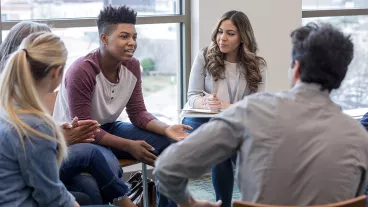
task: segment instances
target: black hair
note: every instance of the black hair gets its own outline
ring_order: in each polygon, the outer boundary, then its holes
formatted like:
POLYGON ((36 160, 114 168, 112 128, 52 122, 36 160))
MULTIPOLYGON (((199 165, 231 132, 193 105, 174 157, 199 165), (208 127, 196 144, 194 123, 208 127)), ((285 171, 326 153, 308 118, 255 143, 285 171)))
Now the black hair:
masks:
POLYGON ((99 34, 101 35, 102 33, 109 34, 116 25, 123 23, 136 25, 136 18, 137 14, 134 10, 129 7, 125 6, 119 6, 117 7, 110 5, 102 9, 97 19, 97 23, 99 34))
POLYGON ((295 61, 299 61, 300 65, 299 70, 301 82, 321 84, 321 90, 326 90, 330 91, 339 88, 347 72, 349 64, 351 63, 354 53, 354 46, 349 35, 345 35, 338 29, 329 24, 324 24, 318 25, 314 23, 310 23, 305 26, 298 28, 291 33, 292 42, 293 46, 292 51, 292 67, 294 67, 295 61))

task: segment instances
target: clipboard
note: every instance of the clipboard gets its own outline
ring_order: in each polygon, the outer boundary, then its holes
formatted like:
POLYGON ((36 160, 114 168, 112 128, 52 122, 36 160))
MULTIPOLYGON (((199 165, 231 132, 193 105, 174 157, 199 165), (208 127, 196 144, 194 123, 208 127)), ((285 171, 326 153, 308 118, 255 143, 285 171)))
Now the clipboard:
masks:
POLYGON ((215 112, 217 111, 211 111, 208 109, 200 109, 190 108, 188 104, 186 104, 182 110, 181 108, 180 118, 190 117, 193 118, 211 118, 221 113, 221 111, 215 112))
POLYGON ((199 109, 189 108, 185 108, 181 110, 184 112, 197 113, 212 114, 217 114, 221 112, 222 111, 212 111, 208 109, 199 109))

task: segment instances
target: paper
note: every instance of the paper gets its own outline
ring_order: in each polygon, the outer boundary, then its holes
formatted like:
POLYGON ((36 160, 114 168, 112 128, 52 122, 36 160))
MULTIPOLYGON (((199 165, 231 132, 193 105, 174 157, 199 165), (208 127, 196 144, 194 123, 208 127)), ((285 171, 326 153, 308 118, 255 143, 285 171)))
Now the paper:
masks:
POLYGON ((217 114, 221 112, 219 111, 212 111, 208 109, 195 109, 189 108, 185 108, 183 109, 182 110, 182 111, 196 113, 200 113, 213 114, 217 114))

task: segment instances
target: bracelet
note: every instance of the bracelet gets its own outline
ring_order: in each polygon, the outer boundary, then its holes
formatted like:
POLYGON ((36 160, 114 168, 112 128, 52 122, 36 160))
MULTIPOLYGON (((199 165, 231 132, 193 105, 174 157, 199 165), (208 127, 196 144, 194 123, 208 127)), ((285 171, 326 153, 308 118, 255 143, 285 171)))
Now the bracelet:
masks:
POLYGON ((112 205, 112 206, 119 202, 120 201, 122 201, 123 200, 125 196, 121 196, 117 198, 114 198, 112 203, 108 204, 111 205, 112 205))

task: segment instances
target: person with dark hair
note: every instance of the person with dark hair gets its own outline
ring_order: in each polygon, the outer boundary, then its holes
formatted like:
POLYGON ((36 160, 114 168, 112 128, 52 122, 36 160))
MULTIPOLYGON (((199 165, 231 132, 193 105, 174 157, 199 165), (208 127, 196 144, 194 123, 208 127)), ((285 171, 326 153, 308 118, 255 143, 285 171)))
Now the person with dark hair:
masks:
MULTIPOLYGON (((188 93, 188 102, 186 107, 203 109, 220 110, 228 108, 233 104, 243 99, 245 96, 259 92, 264 92, 266 84, 266 61, 261 57, 257 55, 258 51, 258 47, 251 23, 247 15, 240 11, 232 10, 222 15, 212 33, 210 46, 200 51, 195 60, 192 67, 189 80, 188 93)), ((216 195, 216 200, 222 200, 224 207, 231 207, 234 181, 234 166, 236 159, 236 153, 230 157, 212 168, 212 180, 216 195)), ((195 130, 204 123, 208 122, 210 118, 184 118, 182 123, 189 125, 195 130)))
MULTIPOLYGON (((75 117, 71 124, 63 123, 61 127, 68 149, 68 159, 63 162, 60 168, 60 180, 67 186, 68 190, 82 192, 85 194, 77 194, 76 199, 81 198, 84 204, 86 199, 83 197, 87 195, 91 204, 101 204, 105 202, 111 202, 116 198, 122 197, 128 193, 129 188, 112 170, 115 163, 119 166, 118 160, 110 160, 108 163, 104 155, 99 148, 100 146, 87 143, 93 141, 100 124, 93 120, 86 120, 80 121, 75 117)), ((50 27, 46 24, 30 21, 23 21, 18 23, 10 29, 9 33, 0 46, 1 50, 0 55, 0 66, 5 67, 7 60, 13 52, 16 52, 22 41, 28 36, 34 33, 41 32, 51 32, 50 27)), ((45 105, 45 100, 50 94, 46 94, 41 100, 45 105)), ((4 69, 0 68, 1 72, 4 69)))
MULTIPOLYGON (((360 122, 362 125, 366 130, 368 133, 368 112, 364 114, 360 121, 360 122)), ((365 192, 366 195, 368 195, 368 185, 366 185, 365 192)))
POLYGON ((11 28, 8 34, 2 42, 0 46, 0 74, 4 68, 5 67, 6 61, 12 52, 16 51, 16 50, 21 43, 23 39, 24 39, 30 34, 37 32, 46 31, 51 32, 51 30, 49 26, 45 24, 41 23, 34 22, 28 21, 22 21, 11 28))
POLYGON ((95 143, 111 150, 113 154, 119 158, 133 158, 153 166, 158 155, 174 141, 178 141, 183 139, 189 134, 184 130, 193 128, 180 124, 170 126, 158 120, 146 110, 142 93, 140 63, 133 56, 137 46, 137 33, 135 29, 136 17, 136 12, 126 6, 106 6, 100 13, 97 20, 97 24, 100 37, 100 47, 85 56, 78 59, 70 66, 62 83, 56 102, 53 115, 54 119, 60 123, 71 121, 72 117, 77 117, 81 120, 95 119, 101 124, 100 131, 95 137, 95 143), (131 123, 116 121, 125 107, 131 123))
POLYGON ((353 44, 341 36, 341 33, 337 33, 331 25, 324 25, 321 30, 316 24, 310 23, 307 26, 295 31, 291 34, 293 46, 292 53, 292 68, 300 68, 298 71, 300 78, 304 83, 314 83, 320 85, 322 90, 326 90, 329 92, 340 87, 342 81, 345 77, 348 67, 353 58, 353 44), (326 41, 326 37, 336 40, 337 41, 326 41))
POLYGON ((193 198, 187 188, 188 178, 196 178, 205 173, 212 167, 237 152, 237 181, 243 200, 269 205, 288 206, 299 206, 322 205, 347 200, 363 194, 367 180, 368 160, 368 135, 360 124, 342 112, 339 107, 329 97, 330 91, 339 87, 347 71, 353 57, 354 47, 351 38, 329 24, 319 25, 310 24, 297 29, 291 33, 292 45, 292 60, 290 74, 292 89, 277 93, 257 93, 246 97, 199 128, 183 141, 173 144, 162 153, 156 162, 155 174, 159 191, 183 207, 192 206, 221 206, 221 201, 215 204, 205 201, 200 201, 193 198))

